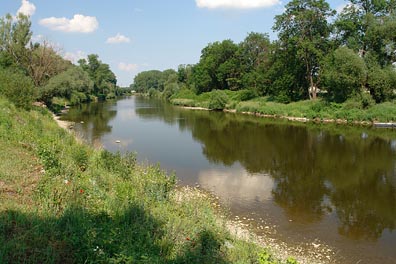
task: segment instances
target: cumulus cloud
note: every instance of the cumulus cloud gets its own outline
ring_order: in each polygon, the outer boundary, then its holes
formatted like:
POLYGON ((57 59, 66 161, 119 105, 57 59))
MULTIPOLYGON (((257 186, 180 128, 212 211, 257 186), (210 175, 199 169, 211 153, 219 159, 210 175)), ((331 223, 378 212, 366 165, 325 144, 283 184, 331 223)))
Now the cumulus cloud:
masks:
POLYGON ((78 61, 79 60, 87 57, 87 54, 83 51, 79 50, 75 52, 68 52, 64 53, 63 58, 72 62, 73 63, 77 63, 78 61))
POLYGON ((79 14, 75 14, 72 19, 68 19, 64 17, 60 18, 53 17, 47 18, 40 20, 39 24, 46 27, 50 28, 51 30, 68 32, 72 32, 89 33, 94 31, 98 28, 99 24, 96 18, 91 16, 86 16, 79 14))
POLYGON ((130 39, 129 38, 125 36, 120 34, 121 33, 117 33, 117 35, 113 37, 109 37, 106 42, 107 43, 112 44, 125 43, 129 43, 130 41, 130 39))
POLYGON ((36 8, 34 4, 26 0, 22 0, 21 7, 18 9, 17 14, 21 13, 27 16, 32 16, 35 12, 36 8))
POLYGON ((214 9, 220 8, 241 9, 250 9, 268 7, 273 6, 280 3, 280 1, 278 0, 196 0, 196 3, 199 8, 203 8, 214 9))
POLYGON ((138 65, 136 64, 134 64, 121 62, 118 65, 118 69, 122 71, 130 72, 134 72, 138 69, 138 65))

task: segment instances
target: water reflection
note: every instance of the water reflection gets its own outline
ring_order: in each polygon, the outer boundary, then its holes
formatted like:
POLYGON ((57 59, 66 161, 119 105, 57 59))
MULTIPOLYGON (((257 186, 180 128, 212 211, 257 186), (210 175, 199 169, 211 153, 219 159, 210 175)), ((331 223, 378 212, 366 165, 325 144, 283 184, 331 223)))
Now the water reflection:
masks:
POLYGON ((253 208, 252 204, 262 204, 255 210, 269 210, 268 214, 276 217, 277 225, 286 226, 291 222, 300 228, 305 226, 318 237, 322 232, 322 238, 332 237, 335 244, 344 239, 351 241, 336 246, 344 247, 349 246, 348 251, 355 249, 353 241, 365 242, 368 247, 362 251, 370 251, 392 257, 396 257, 394 251, 389 249, 396 244, 396 138, 394 134, 387 140, 377 137, 370 131, 346 127, 328 126, 322 127, 293 124, 241 115, 202 111, 195 111, 180 109, 158 101, 136 97, 119 101, 117 103, 93 104, 71 109, 66 119, 77 122, 84 121, 80 129, 90 142, 97 140, 114 142, 115 137, 121 140, 125 149, 135 151, 139 141, 141 147, 138 153, 154 153, 154 162, 160 161, 169 165, 186 177, 191 177, 190 183, 198 182, 207 189, 212 190, 224 200, 238 200, 239 205, 253 208), (371 241, 380 241, 375 245, 382 245, 374 249, 371 241))
MULTIPOLYGON (((245 193, 258 193, 257 186, 272 186, 272 195, 275 202, 284 209, 291 220, 306 223, 320 221, 325 214, 331 213, 334 209, 339 221, 339 233, 352 239, 378 239, 385 229, 394 230, 396 222, 396 156, 391 143, 376 137, 369 137, 367 132, 343 135, 320 129, 308 129, 303 126, 274 123, 244 116, 202 111, 185 111, 156 101, 151 108, 136 109, 136 114, 142 118, 159 119, 170 124, 178 124, 180 130, 190 129, 194 139, 202 143, 202 151, 209 161, 229 166, 238 163, 242 164, 249 174, 260 173, 267 173, 275 180, 273 184, 254 184, 254 180, 243 174, 237 181, 245 193)), ((219 192, 226 197, 233 193, 225 190, 235 190, 235 176, 225 175, 221 173, 206 172, 200 176, 207 185, 222 186, 219 192)))
POLYGON ((101 145, 99 140, 106 134, 111 134, 112 128, 109 123, 117 114, 116 105, 117 107, 117 102, 110 103, 98 102, 96 103, 84 104, 71 108, 67 114, 63 118, 69 121, 75 122, 84 139, 89 143, 93 145, 97 146, 101 145))
POLYGON ((220 170, 204 170, 199 172, 198 181, 205 189, 213 191, 217 195, 221 197, 225 201, 231 201, 236 199, 247 201, 264 202, 271 199, 272 195, 271 193, 274 183, 269 175, 255 174, 250 174, 243 170, 238 169, 220 170))

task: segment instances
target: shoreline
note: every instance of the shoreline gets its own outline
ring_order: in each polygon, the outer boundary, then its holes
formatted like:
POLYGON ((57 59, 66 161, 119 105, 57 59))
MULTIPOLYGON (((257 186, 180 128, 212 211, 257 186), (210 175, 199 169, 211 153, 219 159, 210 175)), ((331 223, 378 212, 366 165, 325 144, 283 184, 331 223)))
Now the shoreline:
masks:
MULTIPOLYGON (((349 121, 345 119, 333 119, 327 118, 323 119, 319 118, 311 119, 304 117, 282 116, 267 114, 263 114, 256 112, 237 112, 236 109, 223 109, 222 112, 229 113, 248 115, 254 116, 262 118, 281 119, 290 121, 294 122, 305 123, 328 124, 332 124, 351 125, 369 126, 377 128, 389 128, 396 129, 396 122, 386 122, 364 121, 349 121)), ((200 107, 196 107, 177 105, 172 104, 173 106, 182 108, 183 109, 205 111, 215 111, 208 108, 200 107)))
MULTIPOLYGON (((214 195, 208 191, 203 189, 187 185, 188 186, 182 186, 178 185, 175 190, 180 196, 188 199, 190 197, 203 197, 212 200, 212 207, 217 213, 219 225, 224 225, 225 227, 231 235, 238 239, 253 243, 263 248, 268 248, 273 255, 277 258, 286 261, 288 257, 292 257, 296 259, 299 264, 309 264, 313 263, 320 264, 338 263, 334 258, 336 254, 333 249, 321 242, 313 241, 310 243, 301 243, 296 245, 292 245, 280 240, 279 238, 274 238, 269 235, 264 233, 258 235, 254 230, 254 226, 259 223, 254 224, 244 217, 240 217, 232 218, 221 213, 226 207, 220 203, 214 195)), ((73 135, 77 142, 84 144, 77 135, 73 131, 74 122, 60 120, 60 116, 53 114, 53 118, 59 127, 65 130, 73 135)), ((200 107, 194 108, 190 107, 185 109, 208 111, 212 110, 200 107)), ((266 231, 270 233, 277 231, 270 226, 266 231)), ((261 223, 263 226, 266 223, 261 223)))
POLYGON ((60 116, 56 115, 53 112, 52 114, 53 118, 58 125, 60 127, 64 129, 69 132, 71 132, 72 129, 74 125, 74 123, 69 121, 61 120, 60 121, 60 116))
MULTIPOLYGON (((195 187, 186 185, 188 186, 177 186, 174 199, 180 202, 193 199, 208 199, 211 201, 212 207, 215 211, 218 218, 217 221, 218 225, 223 225, 233 237, 239 240, 243 240, 257 245, 264 249, 269 249, 272 255, 278 259, 287 262, 288 257, 291 257, 297 260, 299 264, 332 264, 339 263, 340 259, 334 259, 337 255, 336 251, 321 241, 317 240, 308 242, 300 242, 302 243, 292 245, 278 238, 271 237, 270 235, 263 233, 258 235, 254 230, 254 225, 260 225, 260 223, 255 223, 249 222, 249 218, 236 216, 233 218, 225 213, 226 207, 220 203, 218 197, 206 190, 199 187, 195 187)), ((266 226, 266 233, 276 233, 276 229, 272 227, 266 226)), ((265 223, 261 223, 262 225, 266 225, 265 223)))

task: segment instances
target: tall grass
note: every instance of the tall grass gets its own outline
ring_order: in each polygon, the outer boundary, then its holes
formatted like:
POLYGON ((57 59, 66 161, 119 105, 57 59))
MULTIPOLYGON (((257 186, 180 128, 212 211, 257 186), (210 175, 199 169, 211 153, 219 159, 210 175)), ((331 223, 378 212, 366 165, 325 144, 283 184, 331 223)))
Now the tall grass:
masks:
POLYGON ((240 240, 229 233, 213 208, 211 198, 201 192, 177 188, 175 176, 165 174, 158 166, 143 166, 137 163, 135 154, 129 153, 125 155, 92 148, 77 142, 72 135, 59 128, 45 109, 35 108, 28 112, 16 108, 5 100, 0 98, 0 144, 2 148, 0 174, 0 263, 279 263, 267 251, 252 243, 240 240))

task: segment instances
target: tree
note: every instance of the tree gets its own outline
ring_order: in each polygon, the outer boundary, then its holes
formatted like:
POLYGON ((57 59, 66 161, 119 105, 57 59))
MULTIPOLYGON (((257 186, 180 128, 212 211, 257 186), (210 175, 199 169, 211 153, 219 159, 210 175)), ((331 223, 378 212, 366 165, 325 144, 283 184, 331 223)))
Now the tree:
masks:
POLYGON ((78 102, 73 103, 79 103, 82 101, 88 101, 89 95, 93 90, 93 82, 87 73, 79 67, 73 66, 67 70, 50 79, 48 83, 44 86, 39 89, 39 98, 48 104, 51 104, 52 97, 63 97, 71 100, 73 95, 79 97, 78 102))
POLYGON ((264 86, 263 94, 269 95, 279 102, 286 103, 304 99, 308 97, 308 91, 309 83, 306 77, 306 68, 304 62, 300 60, 297 55, 298 47, 292 45, 288 45, 279 41, 274 43, 274 51, 270 58, 270 64, 269 68, 265 74, 268 85, 264 86))
POLYGON ((104 64, 99 60, 99 56, 95 54, 91 54, 87 56, 88 61, 84 59, 80 59, 78 62, 80 66, 83 70, 87 72, 91 79, 94 83, 94 94, 102 98, 105 98, 111 94, 114 94, 116 87, 117 80, 115 74, 111 70, 108 64, 104 64))
POLYGON ((134 88, 137 92, 146 93, 148 92, 150 88, 155 88, 153 89, 159 90, 160 88, 160 83, 162 76, 162 72, 157 70, 150 70, 152 71, 147 71, 141 72, 136 75, 134 79, 134 88))
POLYGON ((394 92, 396 87, 396 72, 394 68, 390 66, 384 68, 376 67, 372 67, 369 71, 367 84, 371 95, 377 103, 380 103, 389 100, 393 99, 395 96, 394 92))
POLYGON ((188 84, 191 82, 192 71, 193 65, 192 65, 186 64, 188 65, 179 65, 177 73, 178 75, 178 82, 188 84))
POLYGON ((27 47, 31 39, 32 33, 30 29, 31 23, 28 17, 20 13, 19 12, 15 21, 14 17, 9 14, 2 18, 0 18, 0 53, 6 52, 9 57, 12 61, 12 63, 21 68, 26 68, 30 55, 30 51, 27 47))
POLYGON ((194 66, 192 73, 194 82, 198 93, 210 91, 214 89, 218 89, 222 90, 227 89, 238 89, 235 85, 235 80, 238 79, 238 69, 236 55, 238 48, 238 46, 230 40, 223 40, 225 41, 211 43, 202 50, 200 60, 198 64, 194 66))
POLYGON ((322 70, 321 74, 323 82, 323 86, 327 89, 329 100, 337 102, 342 102, 348 99, 352 95, 361 93, 367 78, 367 68, 363 59, 360 57, 352 50, 346 47, 340 47, 325 58, 322 66, 322 70))
POLYGON ((36 87, 44 85, 50 78, 64 71, 72 65, 70 62, 62 58, 55 49, 53 45, 49 44, 46 40, 40 44, 38 43, 30 47, 31 55, 27 65, 27 69, 28 73, 32 79, 36 87))
POLYGON ((297 57, 304 63, 306 72, 305 75, 309 83, 308 92, 310 99, 316 99, 319 80, 318 78, 319 66, 320 61, 328 49, 328 38, 330 34, 330 27, 327 21, 329 17, 336 13, 330 7, 328 3, 323 0, 293 0, 286 5, 286 11, 282 14, 275 17, 275 24, 273 29, 279 32, 279 40, 286 46, 296 46, 297 50, 297 57))
POLYGON ((251 32, 239 45, 237 56, 240 63, 239 71, 241 87, 245 89, 253 89, 257 92, 264 93, 270 81, 265 78, 266 77, 265 73, 268 69, 270 56, 272 50, 272 46, 268 34, 263 34, 259 33, 251 32))
POLYGON ((363 0, 351 0, 351 4, 346 6, 339 15, 335 23, 336 38, 340 44, 346 45, 350 48, 359 51, 360 55, 364 57, 371 52, 375 54, 378 63, 382 66, 389 65, 395 61, 396 37, 394 33, 396 29, 396 19, 395 15, 396 7, 396 2, 392 0, 388 1, 384 0, 371 1, 363 0))

